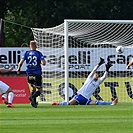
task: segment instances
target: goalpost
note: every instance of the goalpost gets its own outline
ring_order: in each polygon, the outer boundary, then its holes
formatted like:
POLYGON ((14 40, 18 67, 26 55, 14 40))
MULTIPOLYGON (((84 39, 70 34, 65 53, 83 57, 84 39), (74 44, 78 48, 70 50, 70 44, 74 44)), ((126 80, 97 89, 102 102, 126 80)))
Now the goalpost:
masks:
MULTIPOLYGON (((111 68, 107 79, 97 88, 92 97, 95 100, 99 100, 110 101, 117 97, 120 102, 132 102, 133 98, 133 94, 132 89, 133 91, 132 78, 132 67, 130 70, 126 70, 126 66, 132 58, 133 53, 132 49, 133 41, 133 21, 129 20, 64 20, 64 23, 58 26, 51 28, 32 28, 34 38, 37 42, 38 48, 44 55, 47 64, 43 68, 43 86, 44 94, 46 101, 44 102, 51 102, 58 101, 56 102, 66 101, 70 100, 76 93, 78 89, 82 86, 90 72, 99 61, 100 56, 105 59, 105 62, 110 61, 113 63, 113 67, 111 68), (124 47, 124 53, 120 54, 116 54, 115 48, 120 45, 124 47)), ((99 77, 100 75, 101 77, 105 69, 105 65, 102 65, 98 70, 99 77)))

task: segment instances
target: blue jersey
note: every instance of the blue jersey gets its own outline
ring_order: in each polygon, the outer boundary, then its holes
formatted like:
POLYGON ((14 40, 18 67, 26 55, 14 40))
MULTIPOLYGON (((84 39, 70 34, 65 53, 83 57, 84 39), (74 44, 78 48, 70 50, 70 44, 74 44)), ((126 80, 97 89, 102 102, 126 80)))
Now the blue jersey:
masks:
POLYGON ((36 50, 32 50, 25 52, 25 53, 22 57, 22 59, 26 60, 26 64, 27 70, 26 68, 26 73, 28 74, 32 73, 30 74, 36 74, 41 75, 42 73, 41 64, 41 60, 44 60, 44 57, 41 52, 40 52, 36 50))

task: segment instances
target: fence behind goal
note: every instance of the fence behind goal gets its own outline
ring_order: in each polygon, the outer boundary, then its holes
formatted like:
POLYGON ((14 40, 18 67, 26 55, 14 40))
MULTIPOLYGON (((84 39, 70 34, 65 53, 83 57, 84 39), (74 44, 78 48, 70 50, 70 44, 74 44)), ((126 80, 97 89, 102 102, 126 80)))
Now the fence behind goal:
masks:
MULTIPOLYGON (((34 28, 32 29, 34 37, 38 44, 38 48, 44 55, 47 64, 43 68, 43 86, 44 94, 46 102, 51 102, 56 101, 60 102, 65 100, 67 101, 73 97, 76 94, 77 90, 81 88, 90 72, 99 61, 100 57, 104 58, 107 64, 107 61, 111 61, 113 65, 109 72, 108 77, 96 90, 93 94, 92 99, 95 100, 111 101, 115 98, 118 97, 119 102, 132 102, 133 96, 132 72, 132 68, 129 70, 126 69, 126 65, 131 61, 132 57, 133 34, 133 30, 132 21, 120 20, 65 20, 63 24, 52 28, 34 28), (120 54, 117 54, 115 48, 120 45, 124 47, 124 53, 120 54)), ((101 76, 104 72, 105 68, 105 64, 98 69, 97 73, 101 76)))

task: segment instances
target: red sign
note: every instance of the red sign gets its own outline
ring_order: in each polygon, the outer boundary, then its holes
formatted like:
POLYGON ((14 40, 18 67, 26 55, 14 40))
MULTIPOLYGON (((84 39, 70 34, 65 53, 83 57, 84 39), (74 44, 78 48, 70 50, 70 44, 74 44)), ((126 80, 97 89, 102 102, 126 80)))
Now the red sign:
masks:
MULTIPOLYGON (((30 103, 30 102, 28 98, 29 94, 30 96, 30 91, 28 86, 27 79, 26 77, 0 77, 0 80, 7 84, 14 92, 14 98, 13 103, 21 104, 30 103)), ((0 97, 0 103, 3 103, 1 99, 0 97)))

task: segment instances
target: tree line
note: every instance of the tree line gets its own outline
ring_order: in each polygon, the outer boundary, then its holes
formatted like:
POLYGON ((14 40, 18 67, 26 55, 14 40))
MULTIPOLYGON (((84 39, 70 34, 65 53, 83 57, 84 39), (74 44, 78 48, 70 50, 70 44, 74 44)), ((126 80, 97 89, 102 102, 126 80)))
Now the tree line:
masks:
POLYGON ((0 46, 21 46, 21 45, 29 42, 33 37, 32 33, 30 28, 26 28, 15 24, 9 23, 7 22, 13 22, 30 27, 47 28, 56 26, 64 22, 64 19, 97 19, 118 20, 132 20, 133 18, 133 0, 0 0, 0 18, 1 18, 8 21, 2 21, 0 24, 0 46))

